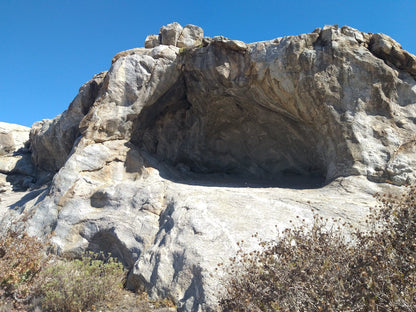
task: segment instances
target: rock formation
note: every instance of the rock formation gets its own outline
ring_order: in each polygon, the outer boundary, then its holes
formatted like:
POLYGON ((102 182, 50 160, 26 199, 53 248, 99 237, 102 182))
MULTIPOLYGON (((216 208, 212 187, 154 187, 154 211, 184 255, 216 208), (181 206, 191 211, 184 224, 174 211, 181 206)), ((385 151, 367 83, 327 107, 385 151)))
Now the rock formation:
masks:
POLYGON ((28 146, 30 128, 18 125, 9 124, 0 122, 0 193, 12 190, 22 190, 28 188, 33 184, 36 174, 35 166, 33 164, 31 160, 31 155, 28 146))
POLYGON ((250 237, 257 231, 261 239, 272 239, 298 215, 310 220, 313 210, 327 217, 340 217, 357 224, 375 204, 372 194, 415 182, 416 176, 416 124, 416 58, 392 39, 382 34, 364 33, 349 27, 326 26, 311 33, 248 44, 220 36, 211 38, 203 37, 202 28, 174 23, 161 28, 159 35, 149 35, 145 41, 145 47, 124 51, 116 55, 108 72, 101 73, 85 84, 67 110, 55 119, 35 123, 30 130, 19 126, 0 123, 0 222, 2 232, 11 226, 42 238, 51 233, 57 252, 75 256, 85 250, 112 252, 130 271, 127 286, 132 289, 145 287, 152 296, 168 296, 177 302, 179 311, 215 311, 222 273, 214 269, 235 254, 237 241, 245 240, 247 249, 255 248, 256 241, 250 237))

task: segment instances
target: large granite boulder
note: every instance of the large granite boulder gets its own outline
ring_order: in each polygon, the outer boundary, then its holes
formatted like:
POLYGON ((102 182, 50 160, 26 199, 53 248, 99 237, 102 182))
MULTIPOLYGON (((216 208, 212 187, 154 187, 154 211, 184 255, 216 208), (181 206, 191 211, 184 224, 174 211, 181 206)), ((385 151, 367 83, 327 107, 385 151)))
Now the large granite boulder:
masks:
POLYGON ((202 28, 198 26, 189 24, 182 27, 179 23, 174 22, 160 28, 159 35, 150 35, 146 37, 145 42, 145 48, 153 48, 162 44, 175 46, 181 48, 190 48, 202 45, 202 42, 204 37, 202 28))
POLYGON ((182 32, 179 37, 177 42, 177 46, 180 48, 186 48, 198 46, 202 44, 203 34, 203 29, 195 25, 185 25, 182 32))
MULTIPOLYGON (((121 260, 130 271, 127 287, 132 288, 146 287, 152 297, 167 296, 176 301, 179 311, 215 311, 222 272, 215 267, 234 255, 237 249, 236 241, 244 240, 246 249, 256 248, 255 232, 262 239, 272 239, 297 216, 310 220, 313 210, 326 217, 340 217, 357 226, 375 203, 373 193, 398 190, 401 185, 416 182, 415 138, 416 86, 413 55, 401 49, 400 45, 386 35, 364 33, 349 27, 326 26, 311 33, 248 44, 223 37, 202 38, 202 31, 190 26, 184 28, 176 23, 161 28, 159 39, 148 37, 145 47, 120 52, 113 58, 111 68, 83 86, 68 110, 53 120, 35 124, 31 131, 31 158, 37 168, 51 173, 49 184, 32 186, 28 191, 14 192, 9 189, 0 194, 0 230, 12 226, 43 238, 50 233, 57 252, 76 255, 86 250, 110 252, 121 260)), ((1 138, 8 147, 10 138, 1 138)))
POLYGON ((30 128, 14 124, 10 124, 2 122, 0 122, 0 156, 6 155, 19 150, 25 148, 29 140, 29 134, 30 128))
MULTIPOLYGON (((36 170, 31 160, 31 157, 29 149, 29 136, 30 128, 14 124, 11 124, 0 122, 0 193, 12 190, 23 190, 28 188, 35 182, 36 170)), ((0 196, 0 202, 2 199, 0 196)))
POLYGON ((176 46, 179 38, 183 30, 182 26, 179 23, 175 22, 161 27, 160 30, 159 35, 160 43, 164 45, 171 45, 176 46))

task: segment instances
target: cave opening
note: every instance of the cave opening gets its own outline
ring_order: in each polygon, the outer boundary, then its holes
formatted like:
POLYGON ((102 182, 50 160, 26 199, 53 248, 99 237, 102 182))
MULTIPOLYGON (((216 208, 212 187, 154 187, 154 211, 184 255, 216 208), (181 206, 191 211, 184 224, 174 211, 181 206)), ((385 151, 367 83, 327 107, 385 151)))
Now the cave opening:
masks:
POLYGON ((150 158, 170 167, 167 178, 184 183, 216 186, 220 185, 229 186, 311 188, 321 188, 326 182, 326 170, 325 155, 321 148, 322 140, 315 129, 284 114, 268 109, 255 97, 246 92, 238 95, 231 92, 204 90, 188 90, 184 79, 180 80, 154 104, 143 108, 133 127, 132 142, 150 158))

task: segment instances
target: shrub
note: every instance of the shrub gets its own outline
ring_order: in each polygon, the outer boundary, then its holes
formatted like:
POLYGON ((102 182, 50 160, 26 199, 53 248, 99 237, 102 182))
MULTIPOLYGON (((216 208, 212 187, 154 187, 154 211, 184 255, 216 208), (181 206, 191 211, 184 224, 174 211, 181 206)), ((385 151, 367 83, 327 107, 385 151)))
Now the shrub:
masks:
POLYGON ((353 229, 347 224, 340 224, 340 220, 327 221, 315 214, 312 226, 307 226, 305 222, 284 231, 274 242, 260 242, 262 249, 247 254, 240 250, 237 256, 231 260, 230 275, 224 283, 226 293, 219 305, 225 311, 416 311, 416 190, 413 186, 399 198, 391 196, 378 196, 382 205, 373 210, 366 221, 366 231, 353 229))
POLYGON ((125 277, 125 273, 121 264, 112 258, 106 258, 101 254, 87 254, 80 258, 73 260, 51 255, 47 256, 45 252, 49 245, 42 243, 37 239, 26 234, 20 234, 13 232, 9 232, 0 239, 0 312, 41 311, 90 311, 94 310, 111 311, 152 311, 158 308, 174 306, 173 302, 167 299, 163 299, 155 301, 149 300, 145 294, 135 294, 122 288, 125 277))
POLYGON ((8 232, 4 237, 0 239, 0 297, 11 297, 18 301, 26 301, 30 299, 33 284, 36 276, 40 271, 44 265, 47 259, 46 255, 44 251, 45 247, 39 240, 26 234, 20 234, 13 232, 8 232))
POLYGON ((121 296, 123 289, 123 282, 125 278, 125 273, 121 264, 112 258, 109 258, 105 261, 99 260, 92 254, 86 254, 82 258, 69 261, 65 260, 57 260, 49 265, 45 270, 41 272, 38 287, 38 294, 41 298, 41 306, 45 309, 51 311, 60 311, 75 312, 93 309, 95 305, 111 305, 111 301, 115 301, 121 296))

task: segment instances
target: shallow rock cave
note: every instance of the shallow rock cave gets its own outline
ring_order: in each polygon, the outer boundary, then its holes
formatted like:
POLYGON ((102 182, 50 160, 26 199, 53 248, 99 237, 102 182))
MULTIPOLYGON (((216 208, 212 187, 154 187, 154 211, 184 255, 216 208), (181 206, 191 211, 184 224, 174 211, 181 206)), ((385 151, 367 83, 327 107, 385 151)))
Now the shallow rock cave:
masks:
POLYGON ((323 138, 309 125, 290 118, 287 114, 269 109, 256 98, 257 92, 237 90, 236 92, 219 88, 215 90, 191 90, 185 78, 183 77, 155 103, 143 109, 134 124, 131 142, 152 158, 174 169, 168 178, 181 182, 208 185, 227 184, 231 186, 274 186, 300 188, 314 188, 323 186, 327 181, 327 168, 325 150, 321 150, 323 138))

